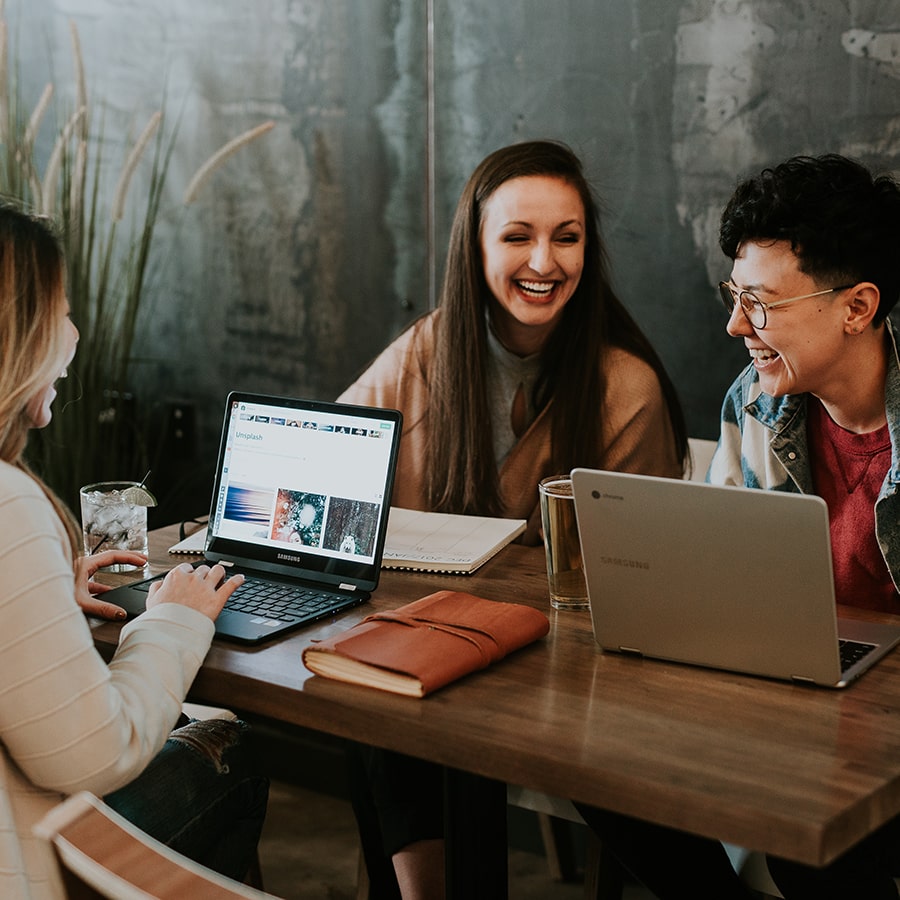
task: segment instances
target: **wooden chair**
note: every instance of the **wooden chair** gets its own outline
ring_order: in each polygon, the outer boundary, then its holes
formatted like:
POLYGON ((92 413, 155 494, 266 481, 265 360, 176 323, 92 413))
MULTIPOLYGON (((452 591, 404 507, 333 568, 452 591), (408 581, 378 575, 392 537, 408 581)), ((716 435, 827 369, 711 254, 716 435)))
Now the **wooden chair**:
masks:
POLYGON ((71 900, 94 900, 101 897, 110 900, 184 900, 232 900, 238 898, 265 900, 273 896, 224 877, 184 857, 142 832, 89 792, 81 792, 70 797, 49 812, 34 828, 35 836, 49 844, 56 858, 67 897, 71 900))

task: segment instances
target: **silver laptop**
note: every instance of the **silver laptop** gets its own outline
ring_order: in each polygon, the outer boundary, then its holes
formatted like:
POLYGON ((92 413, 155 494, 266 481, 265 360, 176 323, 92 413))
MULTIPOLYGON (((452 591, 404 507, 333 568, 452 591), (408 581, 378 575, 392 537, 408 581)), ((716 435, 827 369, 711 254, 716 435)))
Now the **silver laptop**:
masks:
POLYGON ((827 507, 820 497, 584 469, 571 472, 595 638, 602 649, 831 687, 844 687, 900 643, 900 627, 836 617, 827 507))
MULTIPOLYGON (((248 580, 232 595, 216 622, 217 636, 255 644, 366 601, 378 584, 403 417, 397 410, 234 392, 227 397, 203 562, 223 564, 229 573, 242 572, 248 580)), ((121 605, 131 617, 144 611, 149 587, 159 576, 104 593, 104 600, 121 605)))

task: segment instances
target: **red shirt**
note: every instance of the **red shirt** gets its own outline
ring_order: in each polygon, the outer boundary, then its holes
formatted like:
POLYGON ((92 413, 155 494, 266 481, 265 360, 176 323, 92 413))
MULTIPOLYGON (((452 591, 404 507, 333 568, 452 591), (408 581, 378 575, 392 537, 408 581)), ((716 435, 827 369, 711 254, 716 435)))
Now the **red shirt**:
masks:
POLYGON ((874 505, 891 463, 891 447, 887 424, 872 432, 857 434, 843 429, 832 420, 818 400, 810 396, 807 434, 815 492, 825 500, 829 513, 836 598, 839 603, 894 613, 900 612, 900 599, 876 540, 874 505))

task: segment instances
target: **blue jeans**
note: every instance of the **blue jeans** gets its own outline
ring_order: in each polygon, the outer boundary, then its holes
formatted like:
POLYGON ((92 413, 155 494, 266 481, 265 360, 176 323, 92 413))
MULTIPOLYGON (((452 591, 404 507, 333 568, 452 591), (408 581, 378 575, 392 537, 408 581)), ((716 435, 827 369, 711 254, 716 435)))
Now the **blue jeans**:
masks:
POLYGON ((241 735, 247 727, 243 722, 218 719, 194 721, 173 731, 163 748, 134 781, 103 798, 108 805, 147 834, 197 862, 234 879, 242 880, 254 858, 265 816, 268 796, 268 779, 255 772, 241 735))

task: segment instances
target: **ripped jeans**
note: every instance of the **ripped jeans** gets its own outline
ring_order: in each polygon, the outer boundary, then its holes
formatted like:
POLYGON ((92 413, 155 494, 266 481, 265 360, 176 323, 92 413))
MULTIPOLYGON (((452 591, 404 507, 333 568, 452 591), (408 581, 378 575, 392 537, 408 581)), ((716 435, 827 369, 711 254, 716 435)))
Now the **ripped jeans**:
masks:
POLYGON ((103 798, 108 805, 143 831, 191 859, 234 879, 243 879, 254 857, 264 820, 268 796, 268 779, 258 774, 252 766, 242 733, 248 727, 240 721, 211 719, 203 721, 193 721, 173 731, 163 748, 135 780, 103 798))

